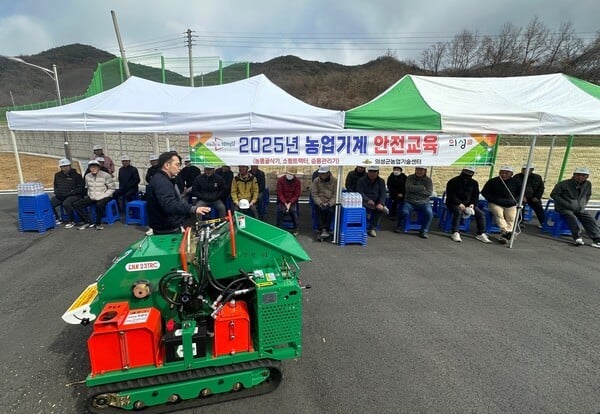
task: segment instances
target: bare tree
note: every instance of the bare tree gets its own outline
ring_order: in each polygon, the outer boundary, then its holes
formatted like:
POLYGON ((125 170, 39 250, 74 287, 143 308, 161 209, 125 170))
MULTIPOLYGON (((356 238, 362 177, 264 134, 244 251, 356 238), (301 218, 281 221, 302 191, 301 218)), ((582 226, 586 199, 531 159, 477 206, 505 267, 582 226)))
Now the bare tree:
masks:
POLYGON ((451 70, 462 72, 468 69, 475 59, 478 45, 478 41, 477 40, 478 34, 467 30, 464 30, 455 36, 448 46, 448 52, 447 56, 448 66, 451 70))
POLYGON ((536 15, 529 23, 522 36, 521 45, 522 60, 521 63, 523 67, 529 67, 536 64, 539 64, 546 50, 546 46, 548 41, 549 31, 547 27, 542 23, 536 15))
POLYGON ((484 36, 481 41, 477 50, 477 57, 478 64, 492 69, 503 63, 514 63, 518 56, 520 48, 519 38, 522 29, 508 22, 502 26, 500 34, 496 37, 488 36, 484 36))
POLYGON ((572 22, 568 21, 561 24, 558 32, 550 36, 548 48, 549 52, 547 59, 545 63, 547 67, 559 66, 570 60, 572 60, 575 55, 580 52, 583 46, 583 42, 575 33, 572 22))
POLYGON ((447 44, 443 42, 437 42, 430 48, 423 51, 421 55, 421 63, 424 69, 432 71, 436 76, 440 69, 445 53, 447 49, 447 44))

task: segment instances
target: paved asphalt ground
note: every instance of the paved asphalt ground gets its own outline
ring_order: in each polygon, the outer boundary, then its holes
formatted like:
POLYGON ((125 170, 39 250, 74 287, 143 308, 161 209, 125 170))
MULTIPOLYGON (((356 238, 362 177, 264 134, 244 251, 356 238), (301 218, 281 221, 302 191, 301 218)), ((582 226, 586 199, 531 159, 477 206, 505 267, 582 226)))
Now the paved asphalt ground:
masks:
MULTIPOLYGON (((512 250, 498 244, 485 245, 466 235, 461 243, 455 243, 435 228, 428 240, 421 240, 414 234, 393 234, 393 223, 386 219, 377 237, 368 239, 368 246, 351 245, 343 247, 313 240, 307 206, 303 206, 301 219, 304 223, 298 239, 313 259, 302 265, 302 281, 313 286, 304 292, 303 357, 284 362, 284 379, 278 390, 267 395, 186 411, 192 413, 600 413, 600 250, 588 246, 574 247, 568 238, 556 239, 541 234, 535 225, 527 226, 512 250)), ((64 324, 60 317, 85 286, 94 280, 127 245, 143 236, 143 228, 116 223, 101 232, 55 229, 42 234, 17 232, 17 196, 4 194, 0 198, 0 329, 2 336, 0 354, 0 412, 5 413, 83 413, 85 386, 81 383, 89 369, 85 342, 92 328, 64 324)), ((266 221, 273 221, 273 206, 266 221)))

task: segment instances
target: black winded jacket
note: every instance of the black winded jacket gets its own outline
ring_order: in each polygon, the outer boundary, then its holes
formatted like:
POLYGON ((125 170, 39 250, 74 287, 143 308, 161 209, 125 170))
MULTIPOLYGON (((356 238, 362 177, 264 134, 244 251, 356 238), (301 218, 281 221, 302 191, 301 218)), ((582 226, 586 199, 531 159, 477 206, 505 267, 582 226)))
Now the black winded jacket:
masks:
POLYGON ((191 206, 187 203, 182 201, 179 191, 164 171, 160 170, 152 177, 150 184, 146 188, 146 196, 149 224, 152 229, 160 231, 168 231, 175 230, 181 226, 186 218, 195 213, 196 207, 191 206))
POLYGON ((404 200, 404 195, 406 191, 405 189, 406 185, 406 178, 407 178, 406 174, 402 173, 396 176, 392 172, 387 179, 387 187, 390 195, 390 199, 395 200, 404 200), (399 199, 397 195, 402 194, 402 197, 399 199))
POLYGON ((123 191, 127 191, 135 188, 137 190, 140 182, 140 178, 139 173, 136 167, 129 165, 130 166, 120 168, 118 173, 119 189, 123 191))
MULTIPOLYGON (((536 198, 541 200, 545 190, 545 186, 541 175, 533 173, 530 173, 528 177, 524 195, 527 199, 536 198)), ((519 173, 514 176, 515 179, 519 181, 521 187, 524 180, 524 173, 519 173)))
POLYGON ((477 207, 479 199, 479 187, 478 182, 468 175, 460 173, 462 174, 453 178, 448 181, 446 187, 446 198, 445 203, 448 207, 462 204, 466 206, 473 205, 477 207))
POLYGON ((75 169, 72 169, 66 174, 61 171, 57 172, 54 177, 54 194, 59 200, 63 200, 70 196, 76 195, 83 196, 85 183, 82 177, 75 169))
POLYGON ((385 182, 382 178, 378 176, 374 181, 371 181, 368 176, 362 176, 358 181, 356 187, 356 192, 358 192, 362 195, 363 199, 363 205, 366 206, 368 201, 371 200, 376 204, 385 204, 386 198, 386 187, 385 182))
POLYGON ((200 175, 193 181, 191 194, 199 200, 207 202, 213 202, 222 199, 226 190, 226 184, 224 178, 214 173, 209 176, 205 174, 200 175))
POLYGON ((516 206, 520 190, 520 182, 513 177, 503 182, 501 177, 498 176, 487 181, 482 190, 481 193, 488 202, 504 207, 511 207, 516 206))

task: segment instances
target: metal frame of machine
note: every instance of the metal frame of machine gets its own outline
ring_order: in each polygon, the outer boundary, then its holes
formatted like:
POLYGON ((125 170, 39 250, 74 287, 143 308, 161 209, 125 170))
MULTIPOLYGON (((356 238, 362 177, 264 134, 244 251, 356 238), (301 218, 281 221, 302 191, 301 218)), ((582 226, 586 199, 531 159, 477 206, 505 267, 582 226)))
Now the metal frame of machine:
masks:
POLYGON ((89 389, 88 410, 93 413, 113 413, 143 409, 145 413, 162 413, 269 392, 277 387, 281 379, 281 361, 301 355, 302 305, 302 287, 299 280, 299 262, 311 260, 295 238, 288 232, 240 213, 229 214, 226 219, 199 221, 182 234, 149 236, 131 245, 115 259, 109 269, 84 291, 62 317, 67 323, 93 326, 88 342, 91 371, 86 380, 89 389))

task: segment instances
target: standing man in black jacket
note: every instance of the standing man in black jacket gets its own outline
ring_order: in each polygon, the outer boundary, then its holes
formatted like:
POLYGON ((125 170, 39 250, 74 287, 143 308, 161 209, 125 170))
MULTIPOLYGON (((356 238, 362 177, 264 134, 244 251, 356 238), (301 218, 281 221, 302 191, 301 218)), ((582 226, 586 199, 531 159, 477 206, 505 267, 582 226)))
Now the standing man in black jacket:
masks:
POLYGON ((56 208, 62 205, 69 220, 64 228, 72 228, 75 224, 73 203, 83 197, 84 191, 84 181, 82 177, 76 170, 71 168, 71 161, 67 159, 60 159, 59 164, 60 171, 55 174, 54 179, 54 195, 51 200, 51 204, 54 212, 57 226, 62 224, 61 217, 56 208))
POLYGON ((192 185, 191 195, 197 199, 196 206, 203 206, 213 208, 217 210, 218 217, 225 217, 226 211, 225 205, 222 200, 226 185, 225 180, 220 176, 215 173, 215 167, 211 165, 206 165, 204 168, 204 173, 196 177, 192 185))
POLYGON ((170 181, 177 176, 181 168, 181 157, 175 153, 171 152, 165 152, 159 156, 158 164, 160 169, 153 177, 147 188, 146 194, 149 225, 155 234, 165 234, 178 233, 182 231, 184 222, 186 218, 195 214, 203 215, 209 213, 211 209, 208 207, 201 207, 191 206, 187 203, 181 200, 181 195, 178 188, 170 181))

